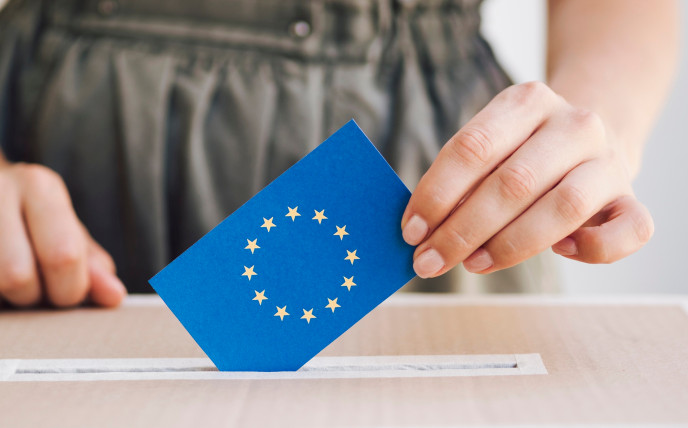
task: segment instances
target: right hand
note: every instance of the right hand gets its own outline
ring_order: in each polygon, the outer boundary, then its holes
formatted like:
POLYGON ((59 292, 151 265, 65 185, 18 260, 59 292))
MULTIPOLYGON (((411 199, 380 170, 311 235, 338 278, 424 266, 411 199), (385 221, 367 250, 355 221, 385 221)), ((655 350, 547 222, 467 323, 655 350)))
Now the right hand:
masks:
POLYGON ((37 164, 9 163, 0 156, 0 299, 19 307, 33 306, 45 301, 57 307, 68 307, 78 305, 88 297, 94 303, 101 306, 112 307, 119 305, 126 294, 126 289, 115 273, 115 265, 110 255, 92 238, 75 214, 67 188, 59 175, 46 167, 37 164))

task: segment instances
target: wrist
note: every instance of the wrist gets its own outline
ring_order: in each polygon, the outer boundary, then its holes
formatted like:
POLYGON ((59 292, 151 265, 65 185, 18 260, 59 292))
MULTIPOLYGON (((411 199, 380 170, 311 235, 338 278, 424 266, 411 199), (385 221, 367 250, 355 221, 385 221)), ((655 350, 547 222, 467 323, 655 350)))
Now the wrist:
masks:
POLYGON ((620 130, 612 126, 609 126, 603 117, 603 122, 605 125, 606 142, 610 148, 615 159, 622 164, 627 173, 629 180, 633 180, 640 170, 641 156, 641 144, 630 144, 628 139, 620 134, 620 130))

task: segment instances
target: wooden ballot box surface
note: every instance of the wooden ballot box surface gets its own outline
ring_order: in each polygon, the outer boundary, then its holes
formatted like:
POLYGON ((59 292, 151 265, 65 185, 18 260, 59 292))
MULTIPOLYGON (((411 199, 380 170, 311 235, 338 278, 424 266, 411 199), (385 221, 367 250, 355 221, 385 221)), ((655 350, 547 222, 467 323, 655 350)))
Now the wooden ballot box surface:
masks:
MULTIPOLYGON (((260 427, 509 425, 632 424, 688 423, 688 307, 681 298, 587 298, 508 296, 480 297, 401 295, 392 297, 323 351, 320 356, 385 356, 538 354, 546 370, 546 374, 394 377, 257 379, 26 381, 0 381, 0 427, 260 427)), ((118 310, 88 308, 63 311, 26 311, 0 310, 0 360, 205 357, 203 353, 158 297, 133 297, 118 310)))

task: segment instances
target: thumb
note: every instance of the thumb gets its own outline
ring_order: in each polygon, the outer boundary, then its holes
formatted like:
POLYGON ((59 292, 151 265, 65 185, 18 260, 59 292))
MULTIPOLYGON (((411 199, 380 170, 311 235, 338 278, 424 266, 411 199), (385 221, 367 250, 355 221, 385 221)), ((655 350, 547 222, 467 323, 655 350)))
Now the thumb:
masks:
POLYGON ((91 239, 89 243, 89 252, 88 261, 90 288, 89 295, 91 301, 100 306, 107 307, 114 307, 118 306, 127 294, 126 288, 116 275, 113 261, 109 254, 99 245, 91 239))
POLYGON ((571 259, 589 263, 610 263, 625 257, 641 248, 652 237, 654 230, 653 220, 647 208, 632 195, 626 195, 616 200, 603 209, 601 213, 566 238, 556 244, 552 248, 555 252, 571 259))

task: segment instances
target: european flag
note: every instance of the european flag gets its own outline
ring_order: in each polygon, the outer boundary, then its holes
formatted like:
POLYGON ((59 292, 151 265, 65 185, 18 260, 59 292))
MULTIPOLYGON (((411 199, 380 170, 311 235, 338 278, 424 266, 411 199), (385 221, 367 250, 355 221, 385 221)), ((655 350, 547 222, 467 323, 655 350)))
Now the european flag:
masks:
POLYGON ((218 225, 149 281, 182 324, 219 369, 225 371, 291 371, 299 368, 413 277, 412 258, 414 248, 404 243, 399 222, 411 194, 353 120, 352 120, 218 225))

